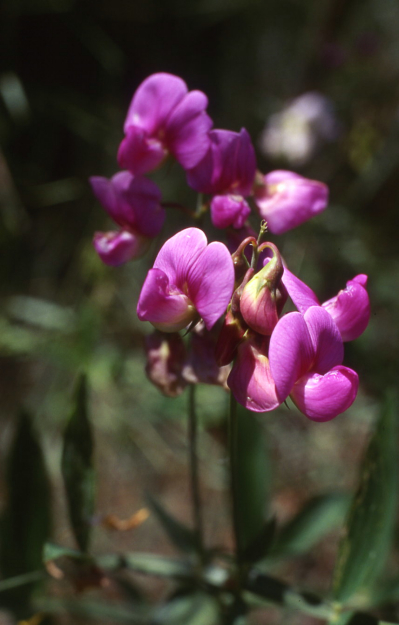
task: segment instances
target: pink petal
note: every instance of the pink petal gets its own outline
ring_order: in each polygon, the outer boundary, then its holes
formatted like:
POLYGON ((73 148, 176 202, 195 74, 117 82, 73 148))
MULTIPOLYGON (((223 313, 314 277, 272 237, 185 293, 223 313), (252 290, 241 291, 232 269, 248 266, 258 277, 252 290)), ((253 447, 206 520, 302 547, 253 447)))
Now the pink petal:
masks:
POLYGON ((175 286, 183 292, 187 292, 187 276, 191 266, 195 263, 200 254, 204 251, 207 246, 207 240, 206 236, 202 230, 195 228, 188 228, 179 232, 165 242, 158 254, 154 263, 154 267, 162 270, 168 277, 170 284, 175 286))
POLYGON ((265 187, 259 186, 255 192, 255 201, 259 209, 261 217, 267 221, 269 230, 275 234, 281 234, 305 222, 325 209, 328 201, 328 187, 323 183, 305 178, 293 172, 278 170, 264 176, 265 187))
POLYGON ((165 143, 178 162, 186 169, 194 168, 205 155, 210 145, 210 141, 208 132, 212 126, 212 121, 205 111, 208 103, 207 97, 201 91, 190 91, 182 100, 171 114, 165 127, 165 143))
POLYGON ((324 375, 320 375, 316 373, 308 373, 301 378, 294 387, 291 396, 300 411, 304 413, 310 419, 321 422, 330 420, 346 410, 350 407, 356 398, 358 387, 358 376, 356 372, 344 366, 337 366, 324 375))
POLYGON ((275 409, 281 402, 277 396, 276 389, 271 373, 268 358, 250 341, 245 341, 239 346, 237 358, 227 381, 230 388, 234 396, 239 403, 248 409, 255 412, 265 412, 275 409))
POLYGON ((200 163, 187 173, 188 184, 198 192, 218 195, 230 193, 244 196, 250 194, 255 176, 256 166, 255 153, 249 136, 246 130, 242 129, 240 133, 226 130, 213 130, 209 132, 211 144, 210 148, 200 163))
POLYGON ((291 391, 296 381, 311 368, 315 354, 308 328, 303 316, 298 312, 293 312, 286 315, 281 318, 274 329, 270 339, 269 355, 270 367, 280 401, 284 401, 291 391))
POLYGON ((128 171, 119 172, 110 179, 99 177, 89 178, 94 193, 114 221, 123 228, 132 229, 145 236, 152 237, 157 235, 162 228, 165 218, 165 211, 160 205, 161 193, 157 185, 152 181, 141 176, 134 176, 128 171))
POLYGON ((98 232, 94 234, 93 243, 96 251, 104 263, 111 266, 118 266, 128 261, 142 256, 148 249, 152 240, 126 230, 116 232, 98 232))
POLYGON ((170 114, 183 98, 188 91, 186 83, 178 77, 167 73, 158 73, 150 76, 143 81, 137 89, 135 93, 129 108, 124 127, 125 134, 132 125, 146 130, 149 135, 155 134, 165 123, 170 114))
POLYGON ((319 306, 320 304, 316 295, 309 287, 284 266, 284 271, 282 281, 291 299, 297 308, 301 313, 305 313, 308 308, 312 306, 319 306))
POLYGON ((228 226, 232 226, 237 229, 242 228, 251 211, 247 203, 242 196, 236 195, 218 195, 213 197, 210 205, 212 222, 215 227, 220 228, 227 228, 228 226))
POLYGON ((188 295, 195 305, 209 331, 219 318, 226 310, 231 299, 234 287, 234 267, 232 258, 226 246, 219 242, 213 242, 198 256, 187 272, 188 295))
POLYGON ((117 158, 119 166, 128 170, 134 174, 144 174, 155 169, 161 164, 168 154, 166 147, 158 138, 154 138, 148 135, 147 131, 135 126, 132 126, 126 129, 126 135, 119 146, 117 158))
POLYGON ((306 311, 304 315, 304 319, 307 325, 313 346, 315 355, 312 367, 312 371, 322 374, 326 373, 333 367, 342 363, 344 352, 343 344, 341 336, 337 327, 330 315, 320 306, 313 306, 306 311))
POLYGON ((173 288, 170 284, 167 276, 161 269, 150 269, 143 285, 139 298, 137 309, 137 315, 141 321, 150 321, 156 328, 165 332, 176 332, 186 327, 195 317, 196 313, 195 309, 187 296, 173 288))
POLYGON ((363 333, 367 326, 370 318, 370 303, 368 294, 365 288, 367 277, 363 273, 353 279, 347 282, 346 288, 340 291, 338 295, 322 304, 334 320, 341 334, 343 341, 350 341, 356 339, 363 333))

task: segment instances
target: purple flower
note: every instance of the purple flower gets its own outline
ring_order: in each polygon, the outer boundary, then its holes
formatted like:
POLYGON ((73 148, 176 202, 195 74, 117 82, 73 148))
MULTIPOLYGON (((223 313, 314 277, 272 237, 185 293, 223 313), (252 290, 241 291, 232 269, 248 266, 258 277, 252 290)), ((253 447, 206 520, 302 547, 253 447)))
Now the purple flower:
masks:
POLYGON ((328 201, 328 187, 323 183, 305 178, 293 172, 282 170, 277 170, 263 176, 263 182, 255 187, 255 200, 261 217, 267 221, 269 231, 275 234, 281 234, 296 227, 315 216, 326 208, 328 201))
POLYGON ((184 328, 199 317, 203 318, 206 328, 211 329, 218 319, 225 311, 231 298, 234 286, 234 270, 232 258, 225 245, 219 242, 207 243, 206 235, 200 230, 195 228, 188 228, 176 234, 163 245, 155 260, 153 268, 148 272, 139 297, 137 313, 140 320, 150 321, 156 328, 168 332, 173 332, 184 328))
POLYGON ((218 324, 209 331, 205 328, 204 323, 200 321, 190 334, 190 345, 188 357, 183 372, 183 376, 186 381, 193 384, 203 383, 205 384, 220 385, 228 389, 226 382, 230 370, 230 366, 218 366, 215 356, 216 341, 218 336, 219 331, 218 324))
POLYGON ((182 393, 187 384, 182 374, 187 355, 184 343, 179 334, 171 333, 167 334, 157 331, 145 337, 146 357, 147 355, 146 373, 151 382, 165 395, 169 397, 177 397, 182 393))
POLYGON ((139 176, 135 177, 127 171, 116 173, 111 179, 100 177, 91 177, 90 182, 94 193, 109 215, 122 229, 118 232, 96 233, 94 239, 94 246, 101 259, 107 264, 115 266, 142 255, 148 248, 152 238, 158 235, 162 228, 165 218, 165 211, 160 205, 161 193, 157 185, 149 179, 139 176))
POLYGON ((248 409, 255 412, 263 412, 270 411, 276 408, 281 402, 277 395, 276 388, 271 372, 267 352, 269 337, 264 337, 254 336, 244 341, 238 346, 237 356, 227 382, 234 396, 239 403, 248 409))
POLYGON ((212 121, 205 111, 208 101, 204 93, 197 91, 188 92, 187 84, 179 77, 166 73, 158 73, 150 76, 141 83, 132 99, 124 125, 125 136, 119 148, 118 159, 119 165, 135 174, 142 174, 150 171, 159 166, 169 153, 186 169, 194 167, 204 156, 209 146, 208 132, 212 125, 212 121))
POLYGON ((118 266, 141 256, 146 253, 151 243, 151 239, 138 235, 134 235, 128 230, 120 230, 122 231, 100 232, 96 232, 93 238, 93 244, 98 255, 105 264, 112 266, 118 266))
POLYGON ((289 394, 299 410, 309 418, 316 421, 328 421, 349 408, 355 399, 358 388, 358 377, 355 371, 341 365, 343 358, 343 342, 337 327, 332 318, 325 309, 319 306, 311 306, 303 315, 299 312, 289 313, 281 318, 274 330, 270 339, 269 356, 271 373, 275 384, 278 398, 281 403, 289 394))
MULTIPOLYGON (((365 287, 367 282, 367 276, 363 274, 359 274, 347 282, 346 288, 340 291, 336 296, 321 305, 331 316, 335 322, 341 335, 343 341, 350 341, 356 339, 363 333, 367 326, 370 318, 370 303, 368 294, 365 287)), ((312 306, 321 306, 314 292, 304 283, 285 267, 282 281, 297 309, 304 314, 308 308, 312 306)))
POLYGON ((212 221, 216 227, 223 228, 231 225, 235 228, 241 228, 250 213, 250 209, 244 197, 250 195, 255 177, 256 169, 256 161, 254 149, 247 131, 243 128, 240 133, 226 130, 213 130, 209 132, 210 146, 203 159, 192 169, 187 172, 188 184, 198 192, 214 195, 210 204, 212 221))

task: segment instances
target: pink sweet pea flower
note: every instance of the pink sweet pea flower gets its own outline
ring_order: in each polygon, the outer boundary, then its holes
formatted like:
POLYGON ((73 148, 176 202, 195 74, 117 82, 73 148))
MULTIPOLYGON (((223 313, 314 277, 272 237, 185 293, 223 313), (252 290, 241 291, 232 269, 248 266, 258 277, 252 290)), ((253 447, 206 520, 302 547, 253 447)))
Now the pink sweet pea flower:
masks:
MULTIPOLYGON (((370 303, 368 294, 366 289, 367 277, 365 274, 359 274, 346 283, 346 288, 340 291, 336 296, 321 305, 331 316, 336 324, 344 342, 354 340, 360 336, 365 330, 368 324, 370 317, 370 303)), ((321 306, 315 294, 309 287, 286 268, 285 267, 282 281, 296 307, 301 313, 305 313, 308 308, 312 306, 321 306)))
POLYGON ((140 320, 150 321, 155 327, 166 332, 179 331, 201 316, 207 329, 211 329, 218 319, 225 311, 231 298, 234 286, 234 268, 232 259, 225 245, 219 242, 213 242, 208 245, 205 234, 197 228, 188 228, 176 234, 165 243, 156 257, 153 268, 148 272, 139 297, 137 313, 140 320))
POLYGON ((160 205, 161 193, 157 185, 150 180, 141 176, 135 177, 127 171, 116 173, 111 179, 100 177, 91 177, 90 182, 94 193, 109 215, 122 229, 120 232, 96 233, 93 242, 96 250, 103 262, 109 265, 116 266, 142 255, 146 252, 151 242, 151 238, 157 236, 162 229, 165 219, 165 211, 160 205))
POLYGON ((279 406, 281 402, 277 395, 275 384, 271 374, 269 360, 266 354, 268 346, 269 338, 254 336, 244 341, 238 346, 237 356, 227 382, 234 396, 239 403, 248 409, 254 412, 263 412, 270 411, 279 406))
POLYGON ((308 179, 293 172, 282 170, 277 170, 264 175, 261 183, 256 185, 254 198, 259 210, 260 216, 267 221, 269 231, 275 234, 281 234, 307 221, 325 209, 328 202, 328 188, 324 183, 308 179))
POLYGON ((238 133, 226 130, 213 130, 209 132, 210 146, 203 159, 192 169, 187 172, 188 184, 198 192, 214 195, 211 201, 211 217, 214 225, 219 228, 224 228, 231 225, 235 228, 241 228, 250 213, 250 209, 244 197, 251 194, 256 171, 256 161, 254 149, 247 131, 243 129, 238 133))
POLYGON ((298 312, 289 313, 281 318, 274 330, 270 339, 269 356, 271 373, 275 384, 278 398, 281 403, 289 394, 299 410, 309 418, 319 422, 331 420, 351 406, 356 397, 358 386, 358 377, 355 371, 341 365, 343 358, 343 342, 337 327, 332 318, 325 309, 319 306, 311 306, 303 315, 298 312))
POLYGON ((150 76, 142 82, 135 93, 129 108, 124 127, 125 135, 118 152, 119 165, 135 174, 142 174, 151 171, 159 166, 168 154, 172 154, 185 169, 193 168, 204 156, 209 146, 208 132, 212 125, 212 121, 205 111, 208 101, 204 93, 197 91, 188 92, 187 84, 179 77, 166 73, 158 73, 150 76))

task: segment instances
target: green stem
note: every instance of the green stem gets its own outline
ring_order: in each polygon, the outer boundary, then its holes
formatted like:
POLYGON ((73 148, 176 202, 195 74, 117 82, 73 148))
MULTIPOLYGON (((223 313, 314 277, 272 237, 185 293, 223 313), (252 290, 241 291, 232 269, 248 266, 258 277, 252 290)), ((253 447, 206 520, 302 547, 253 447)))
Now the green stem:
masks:
POLYGON ((233 528, 235 546, 236 564, 240 570, 242 548, 239 521, 238 500, 238 477, 237 454, 237 447, 238 443, 237 436, 238 432, 237 411, 237 403, 232 393, 230 393, 230 404, 228 424, 228 442, 229 452, 230 474, 231 500, 233 528))
POLYGON ((202 563, 204 558, 203 523, 199 481, 198 459, 197 450, 198 428, 198 421, 195 406, 195 384, 189 384, 188 409, 188 416, 189 414, 188 425, 189 455, 191 492, 193 512, 194 529, 196 536, 198 551, 202 563))

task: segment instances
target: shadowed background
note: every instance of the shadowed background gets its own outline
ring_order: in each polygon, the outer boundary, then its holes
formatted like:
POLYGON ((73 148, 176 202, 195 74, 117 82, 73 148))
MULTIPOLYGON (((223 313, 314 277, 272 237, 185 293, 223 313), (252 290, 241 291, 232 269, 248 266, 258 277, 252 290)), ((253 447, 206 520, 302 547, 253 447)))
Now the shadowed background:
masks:
MULTIPOLYGON (((352 488, 365 437, 386 389, 397 384, 399 333, 398 181, 399 167, 399 6, 392 0, 287 1, 235 0, 112 0, 3 0, 0 9, 0 220, 1 259, 0 350, 1 429, 0 438, 0 510, 8 502, 4 468, 19 410, 28 410, 43 446, 53 486, 55 539, 71 543, 59 474, 60 434, 69 411, 72 386, 82 364, 88 371, 92 391, 90 408, 96 434, 99 491, 97 505, 99 515, 112 512, 124 518, 143 505, 142 490, 154 491, 183 518, 190 518, 186 481, 184 421, 186 398, 166 399, 145 379, 142 338, 150 330, 138 322, 135 311, 138 293, 157 246, 144 259, 113 270, 101 264, 91 244, 93 232, 111 227, 106 214, 91 194, 87 180, 90 175, 112 176, 117 170, 116 154, 128 105, 136 86, 151 73, 165 71, 181 76, 191 89, 202 89, 209 97, 209 111, 216 127, 249 130, 257 151, 259 170, 290 169, 329 184, 331 201, 326 212, 296 230, 275 239, 292 270, 315 289, 321 302, 331 297, 357 273, 368 273, 373 315, 365 335, 346 347, 345 364, 359 371, 362 392, 351 411, 329 424, 313 427, 294 408, 264 417, 269 433, 269 446, 275 466, 272 484, 275 511, 284 521, 309 497, 323 490, 352 488), (293 106, 295 99, 306 94, 308 98, 293 106)), ((223 489, 223 433, 219 426, 227 401, 221 388, 202 387, 203 459, 214 458, 203 466, 203 485, 209 505, 208 532, 211 539, 229 542, 219 504, 223 489)), ((182 172, 175 164, 153 174, 166 200, 195 204, 195 195, 185 189, 182 172)), ((326 543, 315 562, 311 556, 295 571, 287 571, 324 590, 323 571, 331 572, 332 547, 326 543)), ((152 517, 137 531, 140 548, 166 550, 152 517)), ((98 528, 98 547, 135 545, 135 536, 107 536, 98 528)), ((161 240, 189 223, 171 208, 161 240)))

